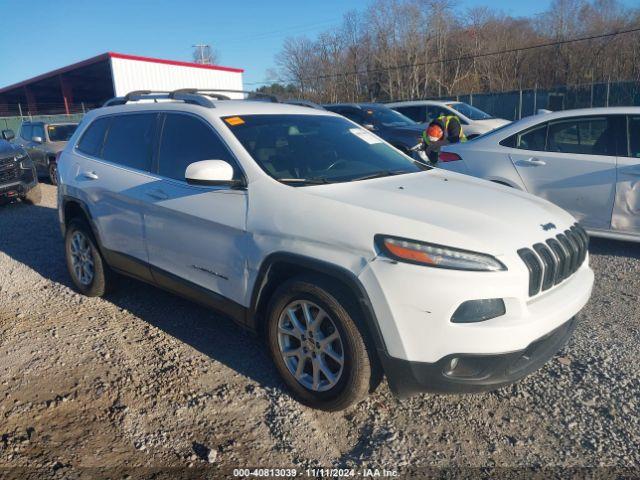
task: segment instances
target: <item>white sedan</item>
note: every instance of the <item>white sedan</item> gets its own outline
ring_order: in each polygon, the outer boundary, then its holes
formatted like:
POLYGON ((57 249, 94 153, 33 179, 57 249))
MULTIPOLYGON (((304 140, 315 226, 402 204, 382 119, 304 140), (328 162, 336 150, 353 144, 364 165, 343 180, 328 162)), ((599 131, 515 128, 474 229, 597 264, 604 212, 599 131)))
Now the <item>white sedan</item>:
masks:
POLYGON ((408 101, 388 103, 384 105, 393 109, 419 123, 428 123, 442 115, 454 115, 459 118, 466 137, 470 139, 489 132, 511 122, 504 119, 496 118, 485 112, 464 102, 454 101, 418 100, 416 101, 408 101))
POLYGON ((571 212, 583 225, 591 235, 625 240, 640 241, 640 107, 613 107, 561 111, 529 117, 464 143, 443 147, 438 162, 440 168, 464 173, 523 190, 544 198, 571 212))

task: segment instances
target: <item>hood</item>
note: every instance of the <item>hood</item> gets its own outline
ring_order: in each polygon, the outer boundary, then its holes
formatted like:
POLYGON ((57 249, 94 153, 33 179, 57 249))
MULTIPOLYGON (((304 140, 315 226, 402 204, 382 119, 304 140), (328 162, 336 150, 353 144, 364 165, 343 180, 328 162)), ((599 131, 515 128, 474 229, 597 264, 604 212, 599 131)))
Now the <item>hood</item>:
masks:
POLYGON ((512 123, 511 121, 505 119, 499 118, 494 118, 492 119, 480 120, 474 121, 474 125, 485 127, 489 131, 507 124, 512 123))
POLYGON ((575 221, 571 215, 551 203, 520 191, 465 175, 435 169, 430 171, 376 179, 305 188, 306 193, 320 196, 369 211, 361 213, 372 220, 366 223, 374 225, 376 232, 498 255, 512 254, 519 249, 547 239, 570 227, 575 221), (550 231, 543 230, 542 226, 553 222, 558 229, 550 231))
POLYGON ((14 157, 20 153, 23 152, 22 148, 14 144, 8 142, 4 140, 0 140, 0 158, 14 157))

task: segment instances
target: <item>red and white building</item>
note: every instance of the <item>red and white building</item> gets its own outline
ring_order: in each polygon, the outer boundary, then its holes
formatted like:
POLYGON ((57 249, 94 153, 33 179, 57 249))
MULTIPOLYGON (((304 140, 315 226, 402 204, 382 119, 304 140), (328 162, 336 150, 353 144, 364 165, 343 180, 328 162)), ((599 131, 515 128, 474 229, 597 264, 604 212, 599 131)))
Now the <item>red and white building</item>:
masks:
MULTIPOLYGON (((168 91, 184 88, 243 90, 243 69, 154 58, 108 52, 0 89, 0 116, 72 113, 95 108, 114 96, 121 96, 133 90, 153 90, 168 91)), ((228 94, 231 98, 242 96, 237 94, 228 94)))

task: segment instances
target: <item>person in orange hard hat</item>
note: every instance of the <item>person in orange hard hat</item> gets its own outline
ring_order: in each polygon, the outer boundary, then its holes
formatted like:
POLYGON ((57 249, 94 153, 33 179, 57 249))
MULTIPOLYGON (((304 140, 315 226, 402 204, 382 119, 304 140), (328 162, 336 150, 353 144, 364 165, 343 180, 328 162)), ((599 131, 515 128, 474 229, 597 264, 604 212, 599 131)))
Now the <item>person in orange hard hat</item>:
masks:
POLYGON ((466 141, 460 121, 456 115, 442 115, 429 123, 422 135, 422 142, 419 146, 419 149, 424 151, 431 164, 435 164, 438 160, 438 156, 441 146, 444 145, 466 141))

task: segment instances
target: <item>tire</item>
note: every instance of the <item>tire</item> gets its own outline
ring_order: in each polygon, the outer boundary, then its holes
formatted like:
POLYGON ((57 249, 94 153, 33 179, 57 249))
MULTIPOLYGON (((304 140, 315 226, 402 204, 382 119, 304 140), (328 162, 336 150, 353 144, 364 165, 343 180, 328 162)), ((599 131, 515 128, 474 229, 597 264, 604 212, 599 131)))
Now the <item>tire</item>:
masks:
POLYGON ((295 398, 302 403, 311 407, 329 411, 343 410, 363 400, 380 382, 374 348, 360 327, 359 310, 344 288, 340 288, 322 277, 304 276, 289 280, 279 287, 271 298, 267 311, 267 342, 276 367, 295 398), (307 317, 321 321, 314 328, 308 329, 307 317), (303 328, 296 329, 288 310, 293 310, 293 315, 303 328), (290 352, 285 361, 285 352, 290 352), (335 360, 342 358, 342 364, 335 360))
POLYGON ((55 186, 57 186, 58 182, 57 177, 57 163, 54 161, 50 161, 48 167, 48 172, 50 183, 55 186))
POLYGON ((115 276, 105 261, 97 247, 96 241, 91 229, 85 221, 77 218, 71 220, 67 225, 65 237, 65 255, 68 270, 76 289, 84 295, 91 297, 102 296, 112 290, 115 282, 115 276))
POLYGON ((36 205, 40 203, 42 199, 42 195, 41 186, 37 183, 33 188, 28 191, 23 198, 24 202, 31 205, 36 205))

